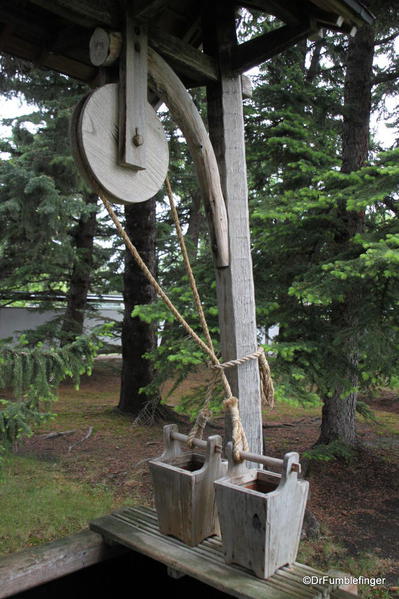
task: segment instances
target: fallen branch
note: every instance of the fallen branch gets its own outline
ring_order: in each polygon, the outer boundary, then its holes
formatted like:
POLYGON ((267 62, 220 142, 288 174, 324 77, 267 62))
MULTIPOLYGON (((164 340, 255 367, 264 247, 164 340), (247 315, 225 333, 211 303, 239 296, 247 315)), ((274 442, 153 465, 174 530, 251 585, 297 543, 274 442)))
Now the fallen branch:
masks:
POLYGON ((133 465, 133 469, 134 469, 143 464, 149 461, 154 459, 154 457, 150 457, 141 460, 135 464, 133 465))
POLYGON ((74 443, 70 445, 68 449, 68 453, 70 453, 73 448, 78 445, 82 443, 88 439, 91 435, 93 431, 93 427, 91 426, 90 426, 85 436, 81 439, 74 443))
POLYGON ((76 432, 76 429, 72 430, 66 431, 57 431, 49 433, 42 435, 40 435, 40 438, 44 440, 52 438, 56 438, 60 436, 65 436, 70 435, 76 432))
POLYGON ((277 424, 271 423, 273 424, 264 424, 263 423, 262 428, 278 428, 291 427, 295 427, 295 424, 291 423, 280 423, 282 424, 275 423, 277 424))

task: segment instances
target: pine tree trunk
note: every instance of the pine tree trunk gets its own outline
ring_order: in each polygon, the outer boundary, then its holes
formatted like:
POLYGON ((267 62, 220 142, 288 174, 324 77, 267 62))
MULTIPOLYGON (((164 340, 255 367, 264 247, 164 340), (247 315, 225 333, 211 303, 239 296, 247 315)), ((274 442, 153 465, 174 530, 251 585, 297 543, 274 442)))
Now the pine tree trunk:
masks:
MULTIPOLYGON (((367 162, 371 103, 372 69, 374 50, 374 33, 371 26, 363 26, 349 44, 345 84, 343 133, 342 140, 342 172, 350 173, 362 167, 367 162)), ((356 442, 356 432, 355 421, 357 392, 349 389, 357 388, 358 382, 358 311, 361 301, 362 289, 360 285, 347 293, 344 301, 333 306, 331 320, 333 327, 345 327, 351 332, 341 348, 346 365, 341 376, 342 385, 337 384, 330 395, 325 397, 322 414, 321 434, 318 443, 327 444, 337 440, 353 446, 356 442)), ((335 241, 343 252, 356 234, 364 231, 364 212, 348 211, 344 199, 337 208, 340 225, 335 236, 335 241)))
MULTIPOLYGON (((151 303, 155 297, 155 292, 136 264, 130 253, 126 252, 125 259, 124 284, 124 316, 122 326, 122 368, 120 398, 118 408, 122 411, 137 415, 149 397, 139 392, 141 388, 151 383, 153 376, 153 369, 150 361, 144 358, 143 354, 154 349, 156 341, 154 326, 142 321, 137 317, 132 318, 131 313, 136 305, 151 303)), ((151 199, 145 202, 125 207, 125 229, 151 272, 155 273, 155 253, 156 221, 155 200, 151 199)))
MULTIPOLYGON (((85 214, 80 217, 74 237, 77 255, 72 268, 69 290, 67 296, 67 305, 63 320, 61 332, 61 344, 64 345, 68 343, 73 342, 76 337, 82 334, 83 328, 92 267, 93 261, 93 256, 94 238, 96 230, 96 211, 92 210, 89 214, 85 214)), ((86 196, 85 200, 88 205, 93 206, 97 203, 97 195, 91 193, 86 196)))
POLYGON ((185 239, 186 241, 188 252, 190 260, 195 260, 198 250, 200 232, 203 219, 201 212, 201 195, 199 190, 192 192, 191 205, 188 226, 185 239))

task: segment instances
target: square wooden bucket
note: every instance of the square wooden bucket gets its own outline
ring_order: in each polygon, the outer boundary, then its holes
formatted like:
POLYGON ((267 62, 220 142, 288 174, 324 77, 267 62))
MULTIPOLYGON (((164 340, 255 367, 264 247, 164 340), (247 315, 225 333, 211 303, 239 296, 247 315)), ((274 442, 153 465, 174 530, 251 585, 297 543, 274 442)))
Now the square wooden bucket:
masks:
POLYGON ((297 555, 309 485, 308 481, 298 480, 299 456, 296 452, 287 453, 284 457, 281 474, 263 470, 249 469, 243 464, 236 465, 233 461, 231 444, 228 444, 229 472, 227 476, 215 482, 216 496, 225 559, 227 563, 235 563, 251 570, 260 578, 268 578, 280 567, 294 562, 297 555))
POLYGON ((197 440, 196 445, 205 448, 205 454, 192 451, 182 451, 181 441, 187 440, 187 436, 178 433, 177 425, 166 425, 164 429, 165 450, 162 456, 149 462, 153 483, 155 505, 158 516, 160 532, 177 538, 186 544, 192 546, 198 545, 203 539, 213 535, 218 535, 220 531, 215 499, 214 481, 226 475, 228 465, 227 461, 221 459, 221 451, 222 441, 220 436, 210 436, 206 442, 197 440))

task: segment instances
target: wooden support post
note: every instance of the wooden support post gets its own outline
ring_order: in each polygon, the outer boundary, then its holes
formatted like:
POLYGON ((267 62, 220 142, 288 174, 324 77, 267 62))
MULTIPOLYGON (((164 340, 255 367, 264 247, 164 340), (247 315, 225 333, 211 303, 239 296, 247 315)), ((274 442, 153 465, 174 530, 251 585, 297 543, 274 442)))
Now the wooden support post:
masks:
MULTIPOLYGON (((233 6, 222 3, 214 4, 204 9, 204 51, 218 60, 220 69, 220 81, 207 86, 209 133, 217 158, 228 216, 229 226, 230 266, 217 270, 217 289, 223 361, 242 357, 256 350, 257 345, 254 289, 250 243, 247 185, 241 76, 232 72, 229 59, 232 48, 237 44, 233 6)), ((239 398, 240 414, 251 451, 262 455, 262 425, 258 360, 251 360, 237 368, 229 368, 226 372, 234 394, 239 398)), ((227 440, 231 435, 231 422, 226 422, 227 440)))
POLYGON ((146 127, 147 95, 147 35, 145 26, 134 22, 127 10, 124 43, 124 60, 120 60, 119 111, 119 164, 139 170, 145 169, 146 147, 146 127))

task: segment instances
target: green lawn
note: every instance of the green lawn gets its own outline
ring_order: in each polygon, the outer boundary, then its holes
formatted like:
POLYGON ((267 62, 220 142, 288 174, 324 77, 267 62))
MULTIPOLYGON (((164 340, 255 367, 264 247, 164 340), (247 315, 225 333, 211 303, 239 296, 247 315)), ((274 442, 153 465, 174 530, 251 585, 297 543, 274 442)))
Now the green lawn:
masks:
POLYGON ((86 527, 89 520, 112 510, 113 504, 113 494, 108 490, 68 479, 60 471, 57 462, 45 462, 30 458, 14 456, 10 456, 5 459, 0 488, 1 517, 0 522, 0 554, 19 550, 64 536, 86 527))

